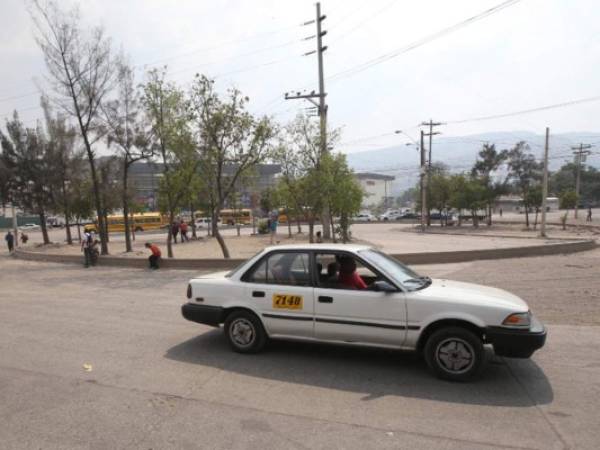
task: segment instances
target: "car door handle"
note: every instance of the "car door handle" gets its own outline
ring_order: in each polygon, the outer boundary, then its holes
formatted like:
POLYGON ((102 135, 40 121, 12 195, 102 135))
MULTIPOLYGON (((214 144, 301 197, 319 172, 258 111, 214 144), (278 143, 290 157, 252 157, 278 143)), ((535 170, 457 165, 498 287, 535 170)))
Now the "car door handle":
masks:
POLYGON ((327 296, 319 296, 318 298, 318 302, 323 303, 333 303, 333 297, 327 296))
POLYGON ((263 291, 253 291, 252 294, 253 297, 265 297, 265 292, 263 291))

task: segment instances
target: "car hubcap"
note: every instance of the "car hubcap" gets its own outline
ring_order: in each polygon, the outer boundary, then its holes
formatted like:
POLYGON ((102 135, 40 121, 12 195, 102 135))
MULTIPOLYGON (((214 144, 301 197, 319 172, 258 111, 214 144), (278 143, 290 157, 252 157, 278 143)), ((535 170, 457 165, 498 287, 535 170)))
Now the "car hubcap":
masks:
POLYGON ((475 361, 474 355, 475 353, 473 348, 469 343, 462 339, 458 338, 450 338, 443 341, 437 346, 436 353, 436 358, 440 367, 447 371, 454 374, 459 374, 467 372, 473 365, 475 361))
POLYGON ((241 318, 235 320, 231 325, 231 336, 236 345, 244 347, 251 345, 254 340, 255 335, 254 328, 251 322, 246 319, 241 318))

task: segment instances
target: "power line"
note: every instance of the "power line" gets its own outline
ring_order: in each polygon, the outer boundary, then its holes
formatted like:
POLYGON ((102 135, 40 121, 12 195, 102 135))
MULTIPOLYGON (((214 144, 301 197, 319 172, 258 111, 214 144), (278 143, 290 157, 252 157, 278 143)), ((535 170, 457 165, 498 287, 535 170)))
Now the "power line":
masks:
POLYGON ((501 3, 478 14, 468 18, 458 23, 434 33, 412 43, 400 48, 364 62, 355 66, 332 75, 327 79, 332 80, 339 79, 359 73, 375 65, 381 64, 402 54, 417 48, 458 30, 475 22, 483 19, 489 16, 520 2, 522 0, 509 0, 501 3))
POLYGON ((523 110, 507 113, 485 116, 459 120, 447 121, 446 124, 458 124, 482 121, 515 116, 525 114, 554 109, 575 105, 589 102, 600 101, 600 96, 596 96, 594 97, 584 98, 540 107, 523 110))
POLYGON ((338 41, 359 28, 363 26, 371 20, 380 14, 394 4, 398 0, 392 0, 384 5, 384 6, 376 11, 372 14, 368 16, 353 27, 346 31, 346 32, 339 35, 334 39, 330 41, 330 45, 338 41))

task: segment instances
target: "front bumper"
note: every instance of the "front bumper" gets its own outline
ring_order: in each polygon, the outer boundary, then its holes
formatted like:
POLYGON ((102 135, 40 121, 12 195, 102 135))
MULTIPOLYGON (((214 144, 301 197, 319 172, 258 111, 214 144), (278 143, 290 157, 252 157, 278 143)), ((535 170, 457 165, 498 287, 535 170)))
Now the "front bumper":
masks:
POLYGON ((488 327, 485 332, 486 338, 486 342, 492 344, 497 355, 502 356, 516 358, 528 358, 537 350, 543 347, 545 343, 547 335, 547 331, 543 324, 534 317, 532 317, 532 322, 529 329, 514 329, 503 327, 488 327))
POLYGON ((224 309, 221 307, 206 305, 202 305, 191 303, 187 303, 182 305, 181 311, 184 318, 190 321, 217 327, 223 322, 224 313, 224 309))

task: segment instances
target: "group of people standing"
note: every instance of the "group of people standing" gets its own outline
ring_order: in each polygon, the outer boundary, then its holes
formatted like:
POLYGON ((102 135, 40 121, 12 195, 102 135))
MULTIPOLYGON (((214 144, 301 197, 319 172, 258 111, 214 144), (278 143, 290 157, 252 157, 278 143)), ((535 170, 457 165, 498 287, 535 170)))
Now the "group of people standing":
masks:
POLYGON ((174 244, 176 244, 178 235, 180 235, 180 239, 181 243, 190 241, 188 235, 189 226, 184 220, 179 221, 174 221, 171 225, 171 232, 174 244))

